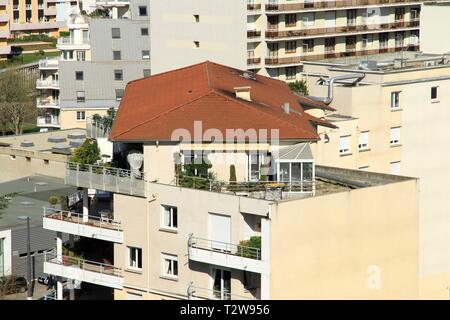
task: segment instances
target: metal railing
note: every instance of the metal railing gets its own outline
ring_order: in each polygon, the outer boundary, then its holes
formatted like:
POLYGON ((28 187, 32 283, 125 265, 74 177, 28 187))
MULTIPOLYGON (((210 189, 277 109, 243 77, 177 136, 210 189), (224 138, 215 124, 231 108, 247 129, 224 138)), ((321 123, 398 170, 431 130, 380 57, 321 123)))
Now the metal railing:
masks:
POLYGON ((45 295, 42 299, 43 300, 57 300, 57 294, 56 290, 51 290, 50 292, 45 295))
POLYGON ((55 116, 51 116, 49 117, 37 117, 37 125, 60 125, 59 118, 60 117, 55 116))
POLYGON ((43 210, 43 214, 44 218, 48 218, 52 219, 61 220, 66 222, 75 223, 79 225, 85 225, 103 229, 107 229, 111 230, 122 231, 121 222, 107 217, 87 215, 87 221, 84 221, 86 216, 80 213, 70 211, 66 211, 54 208, 44 207, 43 210))
POLYGON ((83 200, 83 193, 80 191, 78 191, 74 193, 69 195, 68 198, 68 206, 70 207, 83 200))
POLYGON ((59 99, 47 98, 39 98, 39 96, 36 100, 36 104, 39 106, 59 106, 59 99))
POLYGON ((76 41, 72 38, 68 37, 61 37, 57 39, 57 44, 60 45, 87 45, 89 44, 89 40, 85 39, 83 39, 80 41, 76 41))
POLYGON ((36 87, 59 87, 59 81, 57 80, 42 80, 38 79, 37 81, 36 79, 36 87))
POLYGON ((200 249, 222 253, 226 255, 238 256, 240 257, 258 260, 261 260, 261 249, 252 247, 239 245, 218 241, 207 239, 195 237, 193 235, 189 235, 188 244, 189 248, 195 248, 200 249))
POLYGON ((225 289, 221 291, 222 290, 217 290, 199 287, 193 285, 193 282, 190 282, 188 286, 187 293, 189 300, 197 300, 195 299, 202 300, 257 300, 253 297, 249 297, 233 294, 229 290, 225 289))
POLYGON ((130 170, 105 166, 87 165, 69 162, 66 165, 65 183, 81 187, 96 189, 118 193, 140 196, 145 197, 146 193, 145 183, 146 181, 145 176, 143 172, 134 172, 130 170))
POLYGON ((44 252, 44 262, 51 263, 61 265, 69 267, 76 267, 82 270, 87 271, 94 272, 111 276, 122 277, 122 269, 109 264, 101 263, 84 259, 62 255, 56 255, 56 249, 52 249, 54 250, 44 252))
POLYGON ((249 65, 260 64, 261 62, 261 58, 248 58, 247 61, 247 65, 249 65))
POLYGON ((266 4, 265 8, 268 11, 277 11, 281 12, 288 11, 305 10, 309 10, 329 8, 339 8, 356 6, 375 5, 391 4, 404 3, 419 3, 419 0, 330 0, 328 1, 300 1, 296 3, 285 3, 279 4, 275 3, 271 4, 266 4))
POLYGON ((42 68, 50 68, 50 67, 54 68, 58 68, 59 64, 59 59, 57 58, 50 59, 46 58, 48 59, 43 59, 39 61, 39 67, 42 68))

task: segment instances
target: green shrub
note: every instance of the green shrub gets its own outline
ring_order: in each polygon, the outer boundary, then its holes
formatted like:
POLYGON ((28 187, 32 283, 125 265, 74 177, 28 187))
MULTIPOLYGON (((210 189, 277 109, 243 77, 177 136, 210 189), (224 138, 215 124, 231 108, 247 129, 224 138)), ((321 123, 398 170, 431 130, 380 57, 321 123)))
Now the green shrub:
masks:
POLYGON ((71 161, 77 163, 84 165, 91 165, 95 164, 99 160, 101 160, 100 154, 100 150, 96 140, 86 139, 83 144, 76 148, 73 152, 72 156, 71 161))
POLYGON ((230 180, 229 178, 230 183, 235 183, 237 181, 236 174, 236 170, 235 165, 230 165, 230 180))
POLYGON ((58 198, 55 196, 50 196, 48 200, 49 203, 53 206, 55 206, 58 202, 58 198))
POLYGON ((68 202, 68 196, 66 195, 61 195, 60 197, 61 209, 64 211, 69 211, 68 202))
POLYGON ((289 88, 294 92, 302 94, 306 96, 309 95, 309 94, 306 82, 305 80, 297 80, 294 82, 292 82, 288 84, 289 88))
POLYGON ((248 240, 246 240, 240 241, 237 252, 238 255, 244 257, 256 259, 261 259, 260 253, 261 247, 261 237, 259 236, 253 236, 248 240), (259 249, 259 252, 257 257, 256 254, 257 251, 252 249, 259 249))

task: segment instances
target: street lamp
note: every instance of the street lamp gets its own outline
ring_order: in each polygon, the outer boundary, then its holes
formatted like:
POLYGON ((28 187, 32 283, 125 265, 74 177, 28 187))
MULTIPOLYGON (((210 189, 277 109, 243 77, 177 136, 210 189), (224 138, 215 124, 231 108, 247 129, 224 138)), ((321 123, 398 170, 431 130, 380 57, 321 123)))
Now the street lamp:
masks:
POLYGON ((26 220, 27 222, 27 280, 28 284, 27 289, 27 300, 32 300, 32 289, 31 282, 32 284, 31 273, 31 257, 30 250, 31 252, 30 245, 31 247, 30 236, 30 222, 31 218, 28 216, 18 216, 17 219, 22 221, 26 220))

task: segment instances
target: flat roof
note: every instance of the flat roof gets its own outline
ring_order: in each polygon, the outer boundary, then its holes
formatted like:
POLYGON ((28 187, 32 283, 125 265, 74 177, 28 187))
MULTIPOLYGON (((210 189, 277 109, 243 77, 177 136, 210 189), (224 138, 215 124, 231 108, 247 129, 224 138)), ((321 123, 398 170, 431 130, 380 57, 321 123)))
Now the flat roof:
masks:
POLYGON ((27 216, 31 217, 31 226, 41 226, 43 218, 43 207, 49 206, 48 200, 50 196, 54 195, 59 198, 62 195, 69 195, 77 192, 77 187, 70 186, 65 184, 63 179, 40 175, 31 176, 6 182, 0 184, 0 197, 15 193, 12 197, 6 208, 0 210, 0 230, 13 229, 20 229, 26 226, 26 221, 21 221, 17 220, 17 216, 27 216))

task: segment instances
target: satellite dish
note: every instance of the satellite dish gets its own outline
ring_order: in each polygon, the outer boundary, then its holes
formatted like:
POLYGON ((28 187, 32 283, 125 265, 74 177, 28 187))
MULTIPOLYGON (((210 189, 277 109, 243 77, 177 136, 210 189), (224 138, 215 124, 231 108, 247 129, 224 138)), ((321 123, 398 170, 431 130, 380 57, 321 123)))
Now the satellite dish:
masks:
POLYGON ((143 154, 141 152, 134 150, 133 150, 128 153, 127 158, 127 162, 129 163, 131 171, 136 178, 141 178, 142 174, 140 170, 143 164, 144 158, 143 154))

